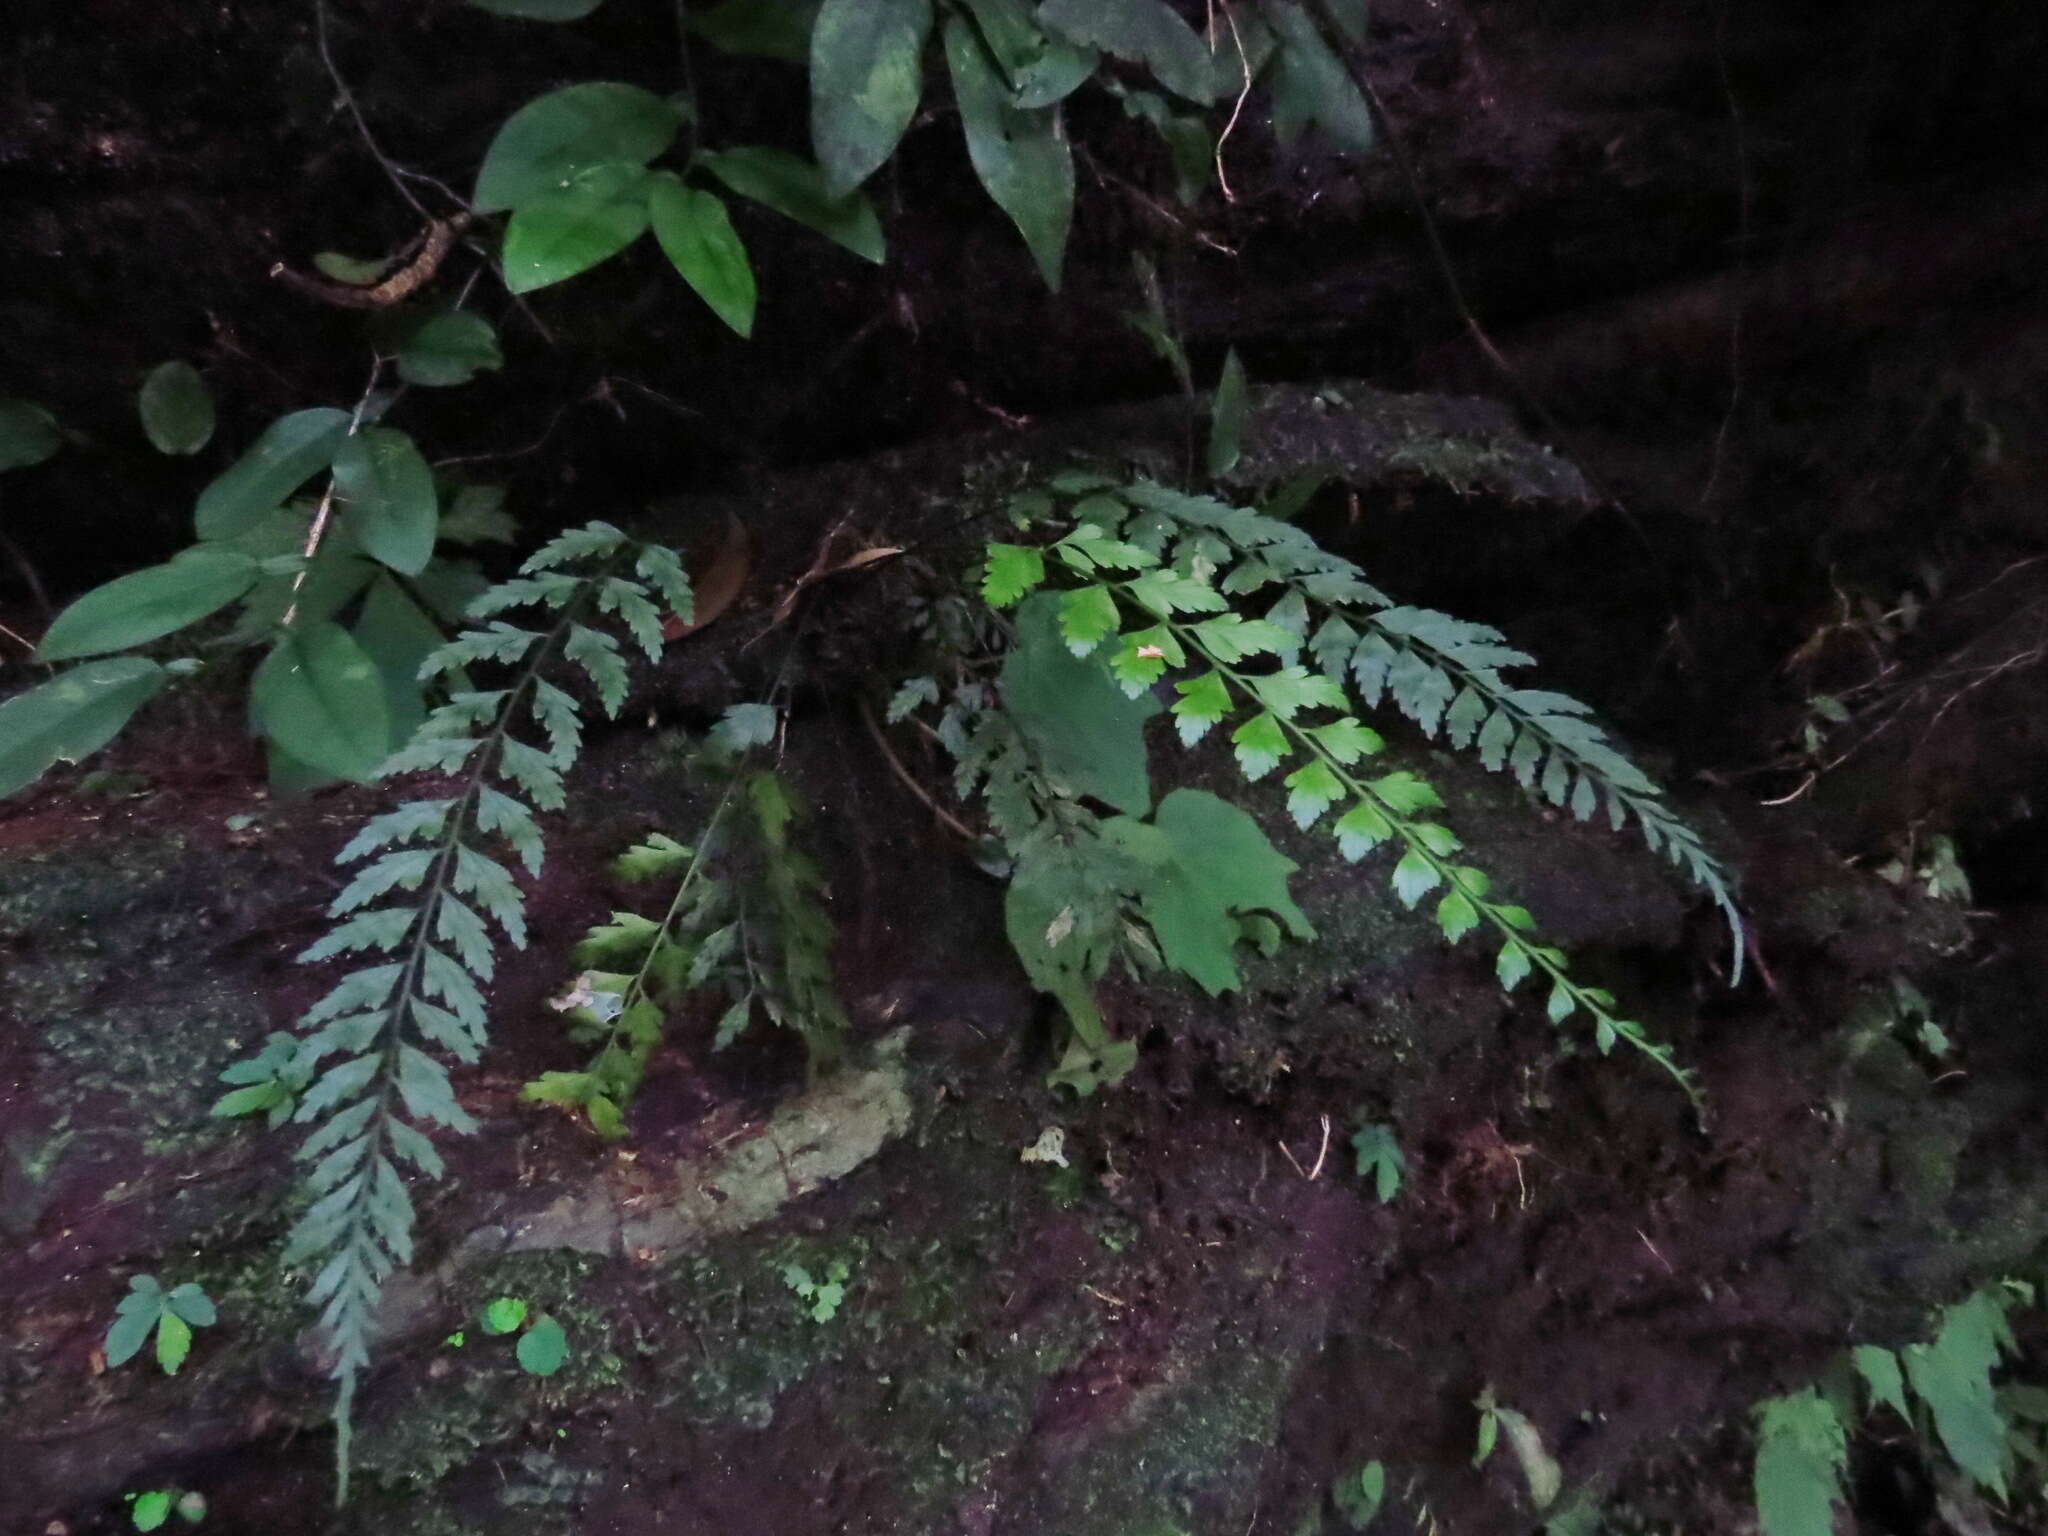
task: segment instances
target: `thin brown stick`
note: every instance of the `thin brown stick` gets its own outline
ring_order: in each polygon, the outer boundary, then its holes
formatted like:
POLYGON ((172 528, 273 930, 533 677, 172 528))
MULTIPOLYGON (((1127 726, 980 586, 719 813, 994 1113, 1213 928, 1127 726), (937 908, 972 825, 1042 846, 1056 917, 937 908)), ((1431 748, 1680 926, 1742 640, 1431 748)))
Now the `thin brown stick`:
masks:
POLYGON ((980 842, 979 838, 957 818, 940 805, 899 759, 890 745, 868 701, 862 698, 858 706, 862 720, 893 774, 932 814, 942 825, 969 843, 980 842))

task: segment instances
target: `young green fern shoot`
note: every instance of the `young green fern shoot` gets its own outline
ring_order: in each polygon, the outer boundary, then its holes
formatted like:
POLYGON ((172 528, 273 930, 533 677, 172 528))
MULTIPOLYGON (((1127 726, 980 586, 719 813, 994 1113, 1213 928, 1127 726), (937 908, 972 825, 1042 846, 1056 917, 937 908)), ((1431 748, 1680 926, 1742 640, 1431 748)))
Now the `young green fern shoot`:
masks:
POLYGON ((508 854, 537 875, 544 851, 536 814, 563 806, 563 777, 581 747, 580 704, 542 674, 559 659, 582 668, 608 715, 623 703, 628 679, 619 641, 596 623, 615 617, 651 660, 660 652, 662 606, 688 618, 692 594, 678 557, 663 546, 633 542, 609 524, 595 523, 557 538, 530 558, 517 577, 483 593, 469 611, 488 623, 465 632, 428 656, 421 680, 457 679, 464 684, 380 770, 383 778, 429 772, 446 778, 450 793, 411 801, 370 821, 337 858, 361 866, 329 907, 338 925, 299 957, 309 963, 347 954, 375 957, 347 975, 301 1017, 300 1067, 314 1076, 293 1117, 314 1127, 299 1150, 313 1198, 286 1241, 286 1264, 317 1266, 308 1295, 329 1335, 339 1395, 341 1494, 346 1494, 349 1410, 357 1378, 368 1362, 377 1302, 387 1277, 413 1259, 413 1212, 405 1170, 438 1178, 444 1165, 423 1127, 467 1133, 475 1123, 456 1101, 441 1054, 466 1063, 477 1060, 488 1029, 483 991, 494 969, 493 923, 504 941, 521 948, 526 940, 523 895, 509 867, 485 850, 508 854), (468 688, 464 670, 483 664, 513 669, 504 688, 468 688), (546 630, 519 628, 494 616, 525 605, 553 616, 546 630))

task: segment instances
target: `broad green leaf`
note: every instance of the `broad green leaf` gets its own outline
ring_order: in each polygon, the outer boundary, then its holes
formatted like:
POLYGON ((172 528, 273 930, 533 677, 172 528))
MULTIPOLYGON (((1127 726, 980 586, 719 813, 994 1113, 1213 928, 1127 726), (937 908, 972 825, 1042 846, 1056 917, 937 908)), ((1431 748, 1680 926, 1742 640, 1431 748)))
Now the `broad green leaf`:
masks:
POLYGON ((691 7, 690 28, 722 51, 733 54, 773 58, 792 63, 808 62, 809 41, 821 0, 722 0, 705 8, 691 7))
POLYGON ((1050 106, 1067 97, 1094 72, 1098 59, 1093 51, 1052 37, 1038 27, 1025 0, 965 0, 982 39, 999 70, 1013 106, 1027 110, 1050 106))
POLYGON ((1873 1345, 1857 1345, 1852 1350, 1852 1361, 1867 1386, 1871 1404, 1891 1407, 1904 1423, 1911 1423, 1898 1356, 1890 1349, 1873 1345))
POLYGON ((1528 950, 1518 939, 1505 940, 1499 954, 1496 967, 1497 977, 1504 991, 1512 992, 1531 972, 1532 963, 1528 950))
POLYGON ((195 368, 183 361, 175 360, 160 365, 146 377, 137 400, 144 431, 153 446, 165 454, 188 455, 198 452, 211 438, 215 425, 215 410, 211 392, 195 368))
POLYGON ((1017 226, 1048 288, 1057 292, 1076 194, 1072 155, 1055 106, 1028 111, 1015 106, 969 21, 957 16, 947 20, 944 37, 945 51, 971 164, 991 198, 1017 226))
POLYGON ((520 1365, 530 1374, 545 1377, 555 1374, 566 1361, 568 1350, 566 1335, 562 1325, 551 1316, 541 1315, 519 1339, 515 1352, 520 1365))
POLYGON ((783 150, 748 146, 700 155, 698 162, 736 193, 817 231, 863 259, 879 264, 884 260, 885 248, 881 227, 871 202, 860 192, 841 197, 830 195, 819 167, 783 150))
POLYGON ((442 632, 399 583, 381 572, 371 587, 352 632, 358 644, 377 667, 383 685, 389 726, 389 742, 393 749, 409 740, 427 713, 418 677, 421 664, 444 640, 442 632))
POLYGON ((135 1530, 142 1532, 150 1532, 160 1529, 169 1518, 175 1496, 173 1490, 151 1490, 137 1494, 131 1509, 131 1521, 135 1530))
POLYGON ((1332 828, 1339 840, 1340 854, 1349 861, 1356 862, 1368 852, 1393 836, 1393 826, 1384 812, 1371 802, 1360 800, 1332 828))
POLYGON ((1207 450, 1207 467, 1211 477, 1221 477, 1235 468, 1240 460, 1248 407, 1246 374, 1236 351, 1233 346, 1227 353, 1220 380, 1212 398, 1211 424, 1207 450))
POLYGON ((347 632, 331 621, 295 628, 270 652, 251 679, 251 715, 259 730, 300 761, 342 778, 363 781, 373 778, 389 747, 389 720, 381 678, 373 660, 347 632))
POLYGON ((165 1297, 165 1306, 193 1327, 212 1326, 217 1320, 217 1311, 213 1302, 198 1284, 187 1282, 173 1288, 165 1297))
POLYGON ((522 107, 501 127, 486 153, 472 201, 477 213, 490 213, 522 208, 537 199, 564 189, 579 178, 602 166, 644 166, 668 149, 681 125, 677 108, 641 87, 613 82, 587 82, 561 88, 522 107))
POLYGON ((603 0, 468 0, 469 4, 478 9, 509 18, 550 22, 569 22, 587 17, 601 4, 603 0))
POLYGON ((188 1356, 193 1338, 191 1326, 173 1311, 165 1310, 160 1316, 156 1337, 156 1354, 159 1365, 167 1375, 176 1375, 188 1356))
POLYGON ((1834 1529, 1833 1505, 1840 1496, 1840 1477, 1846 1458, 1846 1433, 1831 1406, 1811 1387, 1800 1392, 1771 1399, 1761 1405, 1758 1449, 1754 1472, 1754 1491, 1762 1536, 1832 1536, 1834 1529))
POLYGON ((41 776, 56 761, 78 762, 110 741, 134 713, 168 682, 170 674, 156 662, 134 657, 118 657, 78 666, 35 688, 0 702, 0 799, 12 795, 41 776))
POLYGON ((1069 649, 1076 657, 1085 657, 1097 648, 1103 639, 1117 630, 1121 613, 1108 586, 1097 584, 1064 592, 1058 598, 1060 629, 1069 649))
POLYGON ((330 465, 350 427, 349 412, 324 407, 293 412, 272 423, 236 463, 201 491, 194 519, 198 536, 205 541, 231 538, 250 530, 265 514, 280 506, 307 481, 330 465))
POLYGON ((1347 716, 1312 729, 1308 733, 1340 764, 1350 766, 1365 756, 1377 754, 1385 745, 1379 734, 1352 717, 1347 716))
POLYGON ((1252 655, 1281 653, 1296 646, 1297 637, 1278 625, 1263 619, 1247 620, 1233 613, 1224 613, 1195 625, 1193 632, 1197 642, 1221 664, 1229 665, 1252 655))
POLYGON ((1440 929, 1447 940, 1454 943, 1479 925, 1480 917, 1472 900, 1462 892, 1454 891, 1442 898, 1437 909, 1437 919, 1440 929))
POLYGON ((1290 774, 1284 782, 1289 791, 1288 811, 1298 827, 1305 828, 1311 825, 1338 799, 1345 794, 1344 786, 1330 767, 1320 759, 1315 759, 1290 774))
POLYGON ((68 606, 50 626, 36 654, 43 661, 69 660, 137 646, 183 628, 233 602, 253 586, 259 574, 259 562, 246 555, 197 548, 167 563, 129 573, 87 593, 68 606))
POLYGON ((466 384, 480 371, 498 371, 504 363, 495 329, 485 317, 465 310, 449 310, 426 318, 406 334, 397 351, 397 367, 402 380, 421 387, 446 387, 466 384))
POLYGON ((1203 790, 1179 789, 1165 797, 1150 827, 1122 817, 1105 825, 1105 835, 1132 848, 1145 872, 1138 894, 1141 910, 1156 936, 1166 963, 1216 995, 1241 985, 1232 952, 1242 933, 1238 915, 1263 912, 1276 916, 1299 941, 1314 938, 1314 930, 1288 892, 1288 878, 1298 866, 1276 850, 1257 823, 1245 811, 1203 790))
POLYGON ((117 1310, 116 1317, 105 1338, 103 1349, 108 1368, 117 1368, 136 1356, 148 1340, 161 1314, 161 1306, 155 1296, 137 1292, 125 1297, 117 1310))
POLYGON ((1908 1381, 1931 1412, 1945 1449, 1961 1469, 1982 1486, 2004 1498, 2010 1461, 2008 1431, 1990 1382, 1990 1371, 1998 1361, 2001 1342, 2008 1336, 1999 1300, 1982 1291, 1946 1310, 1940 1331, 1932 1345, 1910 1346, 1902 1352, 1908 1381))
POLYGON ((981 587, 981 596, 991 607, 1009 607, 1044 581, 1044 564, 1042 551, 1035 547, 992 542, 988 547, 981 587))
POLYGON ((733 227, 723 201, 714 194, 688 187, 670 172, 655 172, 650 190, 649 205, 653 231, 665 254, 685 281, 730 328, 743 337, 751 336, 757 299, 756 281, 745 249, 733 227))
POLYGON ((1426 894, 1440 882, 1441 876, 1437 866, 1420 851, 1410 848, 1397 863, 1392 878, 1395 893, 1404 905, 1412 908, 1426 894))
POLYGON ((1049 592, 1027 599, 1017 615, 1017 644, 1006 660, 1001 676, 1002 699, 1019 729, 1033 744, 1049 774, 1078 793, 1092 796, 1127 814, 1142 815, 1152 804, 1142 727, 1161 707, 1148 696, 1130 700, 1116 687, 1103 666, 1073 657, 1059 634, 1059 598, 1049 592))
POLYGON ((1306 124, 1320 127, 1340 150, 1360 155, 1375 148, 1377 135, 1369 108, 1339 60, 1330 53, 1313 21, 1297 0, 1261 0, 1262 11, 1280 38, 1280 52, 1271 79, 1275 133, 1285 145, 1292 142, 1306 124))
POLYGON ((630 245, 648 227, 648 174, 639 164, 611 163, 586 169, 557 190, 531 197, 516 209, 507 225, 501 258, 507 287, 516 294, 531 292, 578 275, 630 245))
POLYGON ((1214 99, 1214 85, 1208 51, 1190 25, 1162 0, 1047 0, 1037 8, 1038 24, 1074 44, 1101 49, 1129 61, 1145 63, 1160 83, 1184 98, 1206 105, 1214 99))
POLYGON ((502 1295, 488 1303, 481 1314, 480 1323, 485 1333, 496 1336, 514 1332, 524 1324, 528 1316, 528 1305, 523 1299, 502 1295))
POLYGON ((914 117, 921 92, 921 54, 932 23, 931 0, 824 0, 815 22, 810 42, 811 118, 813 144, 830 193, 839 197, 853 191, 886 161, 914 117))
POLYGON ((1168 568, 1146 572, 1126 583, 1123 590, 1129 597, 1154 614, 1163 618, 1179 613, 1216 613, 1228 608, 1228 599, 1207 582, 1168 568))
POLYGON ((0 472, 35 465, 53 456, 62 445, 62 436, 51 413, 33 402, 16 398, 0 398, 0 472))
POLYGON ((370 426, 344 440, 335 454, 332 471, 353 532, 365 553, 403 575, 418 575, 430 560, 437 535, 438 503, 431 470, 408 435, 389 427, 370 426))
POLYGON ((1341 708, 1345 702, 1344 690, 1320 674, 1312 673, 1299 666, 1290 666, 1273 673, 1251 678, 1251 687, 1265 706, 1282 719, 1289 720, 1304 710, 1341 708))

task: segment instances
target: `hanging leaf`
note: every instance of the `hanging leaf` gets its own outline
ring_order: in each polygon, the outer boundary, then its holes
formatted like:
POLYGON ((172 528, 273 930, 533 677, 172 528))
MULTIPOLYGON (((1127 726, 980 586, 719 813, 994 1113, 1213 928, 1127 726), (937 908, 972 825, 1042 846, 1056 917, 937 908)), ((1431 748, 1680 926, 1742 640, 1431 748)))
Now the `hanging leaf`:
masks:
POLYGON ((400 574, 417 575, 432 557, 438 519, 438 504, 431 471, 408 435, 391 428, 375 425, 345 439, 335 455, 333 470, 337 489, 345 503, 351 529, 366 553, 400 574))
POLYGON ((638 165, 617 163, 596 166, 581 172, 559 190, 534 197, 517 208, 507 226, 502 255, 506 285, 514 294, 531 292, 575 276, 624 249, 646 229, 649 221, 647 197, 648 173, 638 165))
POLYGON ((63 444, 54 416, 44 408, 29 401, 13 398, 0 398, 0 471, 32 466, 53 456, 63 444))
POLYGON ((562 88, 524 106, 502 126, 486 152, 472 202, 478 214, 520 209, 538 198, 566 189, 572 182, 601 167, 626 166, 643 167, 670 147, 681 123, 677 108, 641 87, 613 82, 587 82, 562 88))
POLYGON ((509 18, 550 22, 568 22, 586 18, 601 4, 603 0, 468 0, 469 4, 478 9, 509 18))
POLYGON ((1235 468, 1241 457, 1243 436, 1248 405, 1246 375, 1236 350, 1233 346, 1227 353, 1220 380, 1212 400, 1212 416, 1207 455, 1207 466, 1211 477, 1221 477, 1235 468))
POLYGON ((1075 189, 1072 156, 1055 106, 1029 112, 1015 107, 970 24, 955 16, 945 26, 945 51, 971 163, 985 190, 1019 229, 1049 289, 1059 290, 1062 260, 1072 217, 1075 189))
POLYGON ((661 248, 686 282, 729 327, 742 337, 751 336, 757 300, 756 281, 745 249, 731 223, 724 202, 714 194, 686 186, 675 174, 661 170, 653 175, 648 205, 653 229, 661 248))
POLYGON ((817 231, 863 259, 880 264, 885 256, 884 238, 873 206, 863 193, 836 198, 827 191, 824 176, 818 167, 786 151, 758 146, 747 146, 701 155, 700 163, 733 191, 817 231))
POLYGON ((138 397, 138 407, 146 436, 159 452, 186 456, 198 452, 211 439, 215 426, 215 409, 211 394, 197 370, 184 361, 172 361, 160 365, 146 377, 138 397))
POLYGON ((0 799, 12 795, 37 779, 56 761, 78 762, 110 741, 134 713, 163 687, 171 675, 156 662, 134 657, 117 657, 76 667, 35 688, 0 702, 0 799))
POLYGON ((247 593, 260 573, 259 562, 245 553, 190 549, 175 560, 122 576, 83 595, 64 610, 50 626, 35 654, 43 661, 67 660, 129 648, 167 635, 213 613, 247 593))
POLYGON ((1161 707, 1148 696, 1134 701, 1125 696, 1101 665, 1072 657, 1059 632, 1059 598, 1043 593, 1026 601, 1017 613, 1017 644, 1006 660, 1000 680, 1004 705, 1040 754, 1050 775, 1079 793, 1091 795, 1131 815, 1144 815, 1151 802, 1142 727, 1161 707))
POLYGON ((374 661, 349 634, 331 621, 294 628, 269 654, 251 679, 250 698, 252 719, 260 731, 297 760, 338 777, 361 782, 373 777, 389 747, 389 724, 381 679, 374 661))
POLYGON ((1208 51, 1195 31, 1162 0, 1045 0, 1036 13, 1040 25, 1075 44, 1098 48, 1128 61, 1144 63, 1163 86, 1186 99, 1206 105, 1214 100, 1214 86, 1208 51))
POLYGON ((821 0, 725 0, 702 10, 692 9, 690 28, 722 51, 737 55, 764 57, 800 64, 808 60, 810 38, 821 0))
POLYGON ((1094 73, 1098 60, 1094 51, 1051 36, 1037 25, 1025 0, 965 0, 983 42, 1001 74, 1011 105, 1027 111, 1053 105, 1067 97, 1094 73))
POLYGON ((1371 111, 1339 60, 1328 49, 1320 32, 1297 0, 1262 0, 1263 12, 1281 40, 1279 57, 1271 78, 1275 133, 1283 144, 1290 144, 1309 123, 1319 127, 1340 150, 1362 155, 1375 148, 1377 137, 1371 111))
POLYGON ((1758 1449, 1754 1469, 1754 1490, 1762 1536, 1833 1536, 1833 1506, 1840 1496, 1840 1477, 1846 1458, 1846 1434, 1832 1407, 1811 1387, 1800 1392, 1771 1399, 1761 1405, 1758 1449))
POLYGON ((810 48, 812 141, 830 193, 839 197, 853 191, 887 160, 915 115, 921 89, 921 55, 933 21, 930 0, 824 0, 812 30, 810 48))
POLYGON ((445 387, 466 384, 480 371, 497 371, 504 364, 495 329, 486 318, 468 311, 456 310, 430 316, 411 329, 397 349, 397 370, 406 383, 424 387, 445 387))
POLYGON ((323 407, 293 412, 272 423, 238 461, 200 492, 194 522, 201 540, 228 539, 251 530, 265 514, 279 507, 310 478, 328 467, 349 430, 351 417, 345 411, 323 407))

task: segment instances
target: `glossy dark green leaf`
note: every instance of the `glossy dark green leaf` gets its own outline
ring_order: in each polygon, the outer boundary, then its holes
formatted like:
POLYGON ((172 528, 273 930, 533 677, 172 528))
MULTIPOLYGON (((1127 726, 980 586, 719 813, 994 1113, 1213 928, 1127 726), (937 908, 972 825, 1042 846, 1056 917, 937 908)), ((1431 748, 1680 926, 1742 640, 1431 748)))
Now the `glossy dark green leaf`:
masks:
POLYGON ((418 575, 432 556, 438 519, 438 502, 431 471, 408 435, 389 427, 371 426, 344 440, 332 462, 336 487, 354 536, 368 555, 401 574, 418 575))
POLYGON ((472 203, 480 214, 522 208, 536 198, 559 191, 584 174, 602 166, 644 166, 670 147, 681 123, 677 108, 642 87, 610 82, 588 82, 562 88, 524 106, 504 124, 487 150, 472 203))
POLYGON ((862 258, 878 264, 884 260, 884 239, 876 212, 864 193, 835 198, 827 192, 823 174, 818 167, 788 152, 765 147, 747 146, 701 155, 701 164, 733 191, 813 229, 862 258))
POLYGON ((603 0, 466 0, 475 8, 509 18, 559 23, 583 19, 596 10, 603 0))
POLYGON ((169 634, 213 613, 243 595, 254 585, 259 573, 258 561, 244 554, 198 548, 164 564, 133 572, 86 593, 66 608, 50 626, 36 654, 43 661, 69 660, 129 648, 169 634))
POLYGON ((1207 466, 1211 477, 1220 477, 1235 468, 1240 459, 1248 406, 1246 375, 1234 347, 1228 351, 1220 379, 1212 400, 1211 427, 1207 450, 1207 466))
POLYGON ((507 286, 515 293, 530 292, 577 275, 622 250, 646 230, 648 223, 647 172, 639 165, 609 164, 586 170, 562 189, 530 199, 513 214, 506 231, 502 259, 507 286))
POLYGON ((1162 0, 1046 0, 1036 12, 1039 25, 1077 45, 1098 48, 1125 60, 1144 63, 1160 83, 1179 96, 1206 105, 1215 98, 1209 52, 1190 25, 1162 0))
POLYGON ((1048 287, 1057 291, 1073 209, 1075 185, 1071 152, 1055 106, 1028 111, 1015 107, 971 23, 956 16, 945 23, 945 51, 971 163, 984 188, 1020 231, 1048 287))
POLYGON ((407 333, 396 352, 399 375, 409 384, 427 387, 455 386, 467 383, 480 371, 496 371, 502 367, 503 359, 494 327, 483 317, 468 311, 450 311, 427 318, 407 333))
POLYGON ((1038 26, 1026 0, 966 0, 967 7, 1011 98, 1011 105, 1028 110, 1050 106, 1065 98, 1093 73, 1099 60, 1094 51, 1051 36, 1038 26))
POLYGON ((823 0, 810 38, 811 120, 813 144, 831 196, 842 196, 854 190, 888 159, 915 115, 922 87, 921 55, 933 22, 930 0, 823 0))
POLYGON ((37 779, 56 761, 78 762, 110 741, 134 713, 164 687, 170 676, 158 663, 135 657, 117 657, 78 666, 39 686, 0 703, 0 799, 13 794, 37 779))
POLYGON ((357 642, 376 665, 382 682, 389 722, 389 746, 394 750, 406 742, 425 717, 425 705, 418 677, 420 665, 447 637, 397 581, 381 573, 371 586, 353 630, 357 642))
POLYGON ((733 54, 772 58, 794 63, 805 63, 809 55, 809 42, 821 0, 724 0, 716 5, 691 9, 690 28, 722 51, 733 54))
POLYGON ((188 363, 176 360, 161 364, 147 376, 138 396, 138 406, 145 433, 154 447, 166 454, 188 455, 198 452, 211 439, 215 426, 215 409, 211 394, 200 374, 188 363))
POLYGON ((329 467, 350 426, 349 412, 331 408, 315 408, 287 414, 271 424, 241 458, 200 493, 195 520, 199 538, 209 540, 231 538, 248 530, 314 476, 329 467))
POLYGON ((648 195, 652 229, 661 248, 686 282, 727 325, 744 338, 752 334, 757 294, 755 278, 745 249, 731 223, 724 202, 714 194, 686 186, 670 172, 656 172, 648 195))
POLYGON ((1052 777, 1130 814, 1141 815, 1150 807, 1150 786, 1143 735, 1143 724, 1161 708, 1148 694, 1133 701, 1118 688, 1101 662, 1073 657, 1060 631, 1060 599, 1055 593, 1041 593, 1027 599, 1017 611, 1017 643, 1007 659, 1001 677, 1002 699, 1052 777))
POLYGON ((387 753, 389 726, 382 681, 374 661, 346 631, 330 621, 295 628, 271 651, 252 678, 250 696, 252 719, 259 730, 291 757, 311 767, 344 779, 369 780, 387 753))
POLYGON ((31 466, 50 458, 61 447, 62 439, 54 418, 46 409, 30 401, 12 398, 0 398, 0 471, 31 466))

